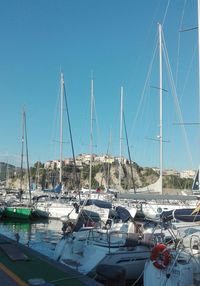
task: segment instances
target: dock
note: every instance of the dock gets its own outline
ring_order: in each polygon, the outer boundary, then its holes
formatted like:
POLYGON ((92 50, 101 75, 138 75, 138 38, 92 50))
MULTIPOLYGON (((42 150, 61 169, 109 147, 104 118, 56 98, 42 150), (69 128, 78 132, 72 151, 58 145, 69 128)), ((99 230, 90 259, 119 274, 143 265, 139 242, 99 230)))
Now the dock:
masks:
POLYGON ((22 244, 12 240, 0 234, 0 277, 1 285, 10 286, 28 286, 32 285, 51 286, 64 286, 68 285, 73 286, 103 286, 100 283, 87 276, 80 273, 42 254, 22 244))

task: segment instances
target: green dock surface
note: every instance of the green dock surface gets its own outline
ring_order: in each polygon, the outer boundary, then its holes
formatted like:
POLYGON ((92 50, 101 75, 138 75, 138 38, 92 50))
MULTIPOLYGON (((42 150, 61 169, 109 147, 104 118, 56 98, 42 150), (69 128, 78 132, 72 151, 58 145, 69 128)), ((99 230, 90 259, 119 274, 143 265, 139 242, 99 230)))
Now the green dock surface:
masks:
MULTIPOLYGON (((5 286, 14 286, 18 285, 23 286, 34 285, 33 282, 37 283, 37 281, 45 281, 44 286, 48 285, 63 286, 69 285, 70 286, 98 286, 102 285, 94 280, 71 269, 64 265, 53 260, 21 244, 7 238, 7 237, 0 235, 0 285, 5 286)), ((43 285, 41 284, 34 284, 37 285, 43 285)))

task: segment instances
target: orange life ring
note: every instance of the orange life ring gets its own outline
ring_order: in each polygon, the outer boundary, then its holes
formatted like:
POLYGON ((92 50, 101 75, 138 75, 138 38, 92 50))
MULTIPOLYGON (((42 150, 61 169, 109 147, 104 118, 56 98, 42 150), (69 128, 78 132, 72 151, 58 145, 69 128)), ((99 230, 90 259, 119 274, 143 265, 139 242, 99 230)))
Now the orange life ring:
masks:
POLYGON ((171 257, 169 252, 165 244, 156 244, 152 250, 152 252, 150 258, 154 266, 159 269, 165 269, 167 267, 170 262, 171 257))

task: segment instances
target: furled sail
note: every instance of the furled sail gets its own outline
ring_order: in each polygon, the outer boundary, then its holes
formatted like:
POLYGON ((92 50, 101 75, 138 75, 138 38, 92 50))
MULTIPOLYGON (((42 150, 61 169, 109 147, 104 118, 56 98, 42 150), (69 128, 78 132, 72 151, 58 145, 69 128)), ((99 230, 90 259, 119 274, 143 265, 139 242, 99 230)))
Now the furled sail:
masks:
POLYGON ((198 171, 196 173, 193 183, 192 188, 193 192, 198 191, 199 193, 199 168, 198 171))

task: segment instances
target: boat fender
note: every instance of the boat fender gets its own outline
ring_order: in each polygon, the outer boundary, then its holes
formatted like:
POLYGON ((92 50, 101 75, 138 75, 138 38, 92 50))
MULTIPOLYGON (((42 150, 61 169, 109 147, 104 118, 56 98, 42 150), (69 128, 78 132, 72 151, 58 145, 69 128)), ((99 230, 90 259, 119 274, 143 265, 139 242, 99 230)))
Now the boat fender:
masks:
POLYGON ((160 243, 160 244, 155 245, 153 249, 152 250, 150 258, 153 264, 156 268, 161 269, 161 270, 166 268, 170 262, 171 258, 169 251, 167 248, 168 247, 164 244, 160 243))

